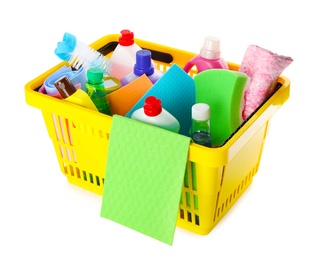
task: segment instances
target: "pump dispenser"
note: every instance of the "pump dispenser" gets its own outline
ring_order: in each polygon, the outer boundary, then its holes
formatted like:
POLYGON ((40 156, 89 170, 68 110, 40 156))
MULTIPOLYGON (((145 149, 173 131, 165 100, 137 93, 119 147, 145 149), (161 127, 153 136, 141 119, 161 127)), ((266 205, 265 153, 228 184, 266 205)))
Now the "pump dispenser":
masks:
POLYGON ((164 74, 160 71, 154 68, 152 64, 151 56, 151 52, 148 50, 140 50, 136 52, 136 62, 134 66, 132 71, 120 80, 121 84, 121 86, 124 86, 131 82, 137 78, 145 74, 153 84, 164 74))
POLYGON ((145 100, 144 106, 134 111, 131 117, 132 119, 136 120, 156 126, 173 132, 178 133, 180 129, 180 125, 178 120, 176 118, 163 108, 162 109, 161 101, 154 96, 148 96, 145 100))
POLYGON ((195 66, 196 66, 197 70, 198 73, 205 70, 214 68, 225 69, 229 69, 228 65, 225 60, 221 57, 220 44, 220 39, 216 37, 212 36, 207 36, 204 41, 204 43, 201 49, 199 54, 195 56, 184 66, 183 70, 187 73, 195 66))
POLYGON ((131 72, 135 64, 136 60, 136 52, 142 49, 134 42, 134 33, 129 30, 122 30, 120 35, 118 44, 112 54, 110 58, 111 67, 110 74, 114 77, 120 80, 122 78, 131 72))

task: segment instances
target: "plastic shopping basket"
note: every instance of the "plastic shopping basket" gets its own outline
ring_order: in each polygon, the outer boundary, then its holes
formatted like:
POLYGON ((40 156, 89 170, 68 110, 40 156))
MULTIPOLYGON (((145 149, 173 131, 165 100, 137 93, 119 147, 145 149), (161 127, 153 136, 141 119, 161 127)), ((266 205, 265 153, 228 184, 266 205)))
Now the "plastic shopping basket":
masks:
MULTIPOLYGON (((208 234, 222 218, 251 183, 255 174, 258 170, 265 140, 271 117, 289 97, 290 87, 290 81, 282 75, 278 79, 276 91, 239 127, 220 148, 208 148, 194 143, 190 143, 189 154, 179 207, 177 222, 177 226, 199 234, 208 234)), ((76 105, 38 92, 47 76, 48 76, 67 63, 62 62, 26 84, 25 89, 26 103, 41 110, 49 135, 52 140, 61 171, 67 178, 69 182, 90 191, 101 195, 103 191, 109 137, 112 123, 112 117, 76 105)), ((150 50, 158 69, 165 72, 174 62, 181 67, 196 54, 185 51, 141 40, 136 38, 135 41, 141 48, 150 50)), ((113 34, 103 37, 90 45, 109 58, 118 43, 119 34, 113 34)), ((232 63, 228 63, 231 70, 237 70, 239 65, 232 63)), ((192 77, 197 71, 190 71, 192 77)))

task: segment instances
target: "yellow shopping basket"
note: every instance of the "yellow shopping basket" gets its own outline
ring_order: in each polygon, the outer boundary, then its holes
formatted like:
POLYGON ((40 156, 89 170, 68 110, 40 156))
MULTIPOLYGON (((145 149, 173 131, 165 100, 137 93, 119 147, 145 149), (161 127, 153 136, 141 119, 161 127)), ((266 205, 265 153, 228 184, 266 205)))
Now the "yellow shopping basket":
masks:
MULTIPOLYGON (((208 234, 222 218, 251 183, 254 175, 258 170, 270 120, 272 116, 289 97, 290 87, 290 80, 282 75, 278 79, 276 91, 256 110, 254 114, 239 127, 220 148, 208 148, 194 143, 190 144, 189 154, 179 207, 177 222, 177 226, 202 235, 208 234)), ((61 171, 67 178, 69 182, 90 191, 101 195, 103 191, 109 137, 112 123, 112 117, 76 105, 38 92, 47 77, 67 63, 62 62, 26 84, 25 89, 26 103, 41 110, 49 135, 52 141, 61 171)), ((174 62, 182 68, 195 54, 185 51, 141 40, 136 38, 135 41, 141 48, 150 50, 158 69, 165 72, 174 62)), ((118 43, 119 34, 111 34, 103 37, 90 45, 109 58, 118 43)), ((231 70, 237 70, 239 65, 232 63, 228 63, 231 70)), ((196 71, 192 70, 191 76, 195 75, 196 71)))

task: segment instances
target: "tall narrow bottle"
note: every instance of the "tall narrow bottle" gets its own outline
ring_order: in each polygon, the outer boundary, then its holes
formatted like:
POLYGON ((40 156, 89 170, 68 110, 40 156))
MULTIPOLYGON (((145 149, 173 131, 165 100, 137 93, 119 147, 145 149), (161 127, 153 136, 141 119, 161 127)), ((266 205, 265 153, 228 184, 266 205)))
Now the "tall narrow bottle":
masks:
POLYGON ((210 108, 208 104, 202 103, 197 103, 192 106, 192 120, 191 135, 193 142, 194 142, 201 145, 209 147, 212 147, 212 142, 210 132, 210 108))
POLYGON ((107 94, 104 86, 104 82, 103 78, 104 76, 103 71, 99 68, 90 68, 87 72, 87 79, 86 86, 87 92, 89 96, 97 108, 99 112, 103 113, 104 114, 109 115, 111 114, 109 105, 106 96, 107 94))

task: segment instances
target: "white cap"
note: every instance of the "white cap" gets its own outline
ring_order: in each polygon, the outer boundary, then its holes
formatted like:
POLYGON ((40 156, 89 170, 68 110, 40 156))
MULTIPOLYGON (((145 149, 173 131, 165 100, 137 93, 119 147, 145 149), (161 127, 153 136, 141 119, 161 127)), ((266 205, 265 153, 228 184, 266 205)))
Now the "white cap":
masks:
POLYGON ((192 106, 192 117, 194 120, 198 120, 202 121, 210 119, 210 108, 208 104, 204 103, 197 103, 192 106))
POLYGON ((210 59, 219 59, 220 57, 220 39, 216 37, 212 36, 207 36, 205 39, 204 44, 201 49, 200 54, 203 58, 210 59))

